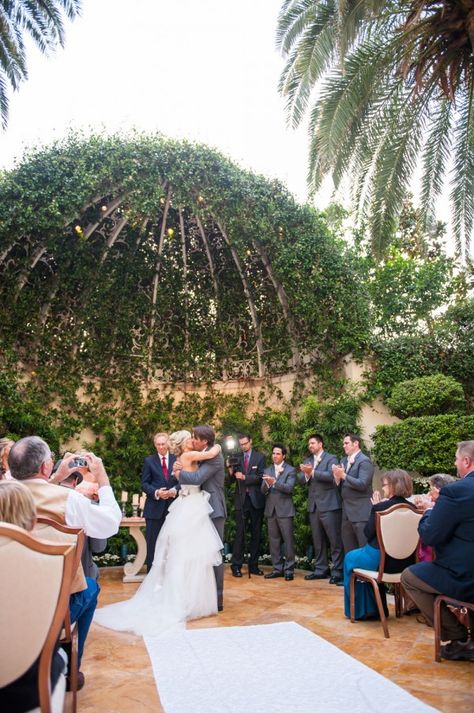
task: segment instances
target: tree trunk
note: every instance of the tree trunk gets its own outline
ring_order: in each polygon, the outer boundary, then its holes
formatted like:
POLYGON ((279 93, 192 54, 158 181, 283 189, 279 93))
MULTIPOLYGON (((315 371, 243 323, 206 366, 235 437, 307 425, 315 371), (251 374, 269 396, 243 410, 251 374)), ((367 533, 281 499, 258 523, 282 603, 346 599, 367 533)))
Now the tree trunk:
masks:
POLYGON ((151 376, 151 370, 153 357, 154 337, 154 331, 156 323, 156 306, 158 291, 159 279, 164 238, 166 227, 166 223, 170 205, 171 197, 171 187, 168 187, 167 196, 163 211, 163 214, 158 247, 158 255, 155 267, 155 271, 153 280, 151 300, 151 311, 148 342, 147 347, 147 381, 149 381, 151 376))
MULTIPOLYGON (((209 268, 216 304, 216 323, 221 336, 222 343, 225 344, 226 341, 224 332, 221 325, 219 301, 219 291, 215 268, 208 238, 205 234, 204 228, 200 219, 199 216, 195 216, 196 223, 198 227, 205 250, 209 266, 209 268)), ((223 380, 227 380, 228 374, 225 363, 222 366, 222 376, 223 380)))
POLYGON ((24 268, 21 272, 18 280, 17 285, 15 292, 13 301, 16 302, 20 293, 26 284, 28 279, 29 275, 35 267, 46 251, 46 246, 41 246, 36 249, 33 255, 33 258, 28 267, 24 268))
POLYGON ((256 338, 257 364, 258 366, 258 377, 264 377, 263 349, 263 342, 261 330, 261 326, 258 319, 257 313, 243 269, 239 256, 235 248, 231 243, 225 231, 219 221, 215 221, 223 237, 231 252, 235 264, 240 277, 247 302, 256 338))
POLYGON ((289 304, 286 293, 281 283, 275 277, 268 257, 262 246, 255 240, 251 240, 255 249, 259 254, 263 264, 272 283, 277 294, 278 299, 281 305, 287 325, 291 343, 293 369, 298 369, 301 363, 301 355, 298 346, 299 341, 296 327, 290 312, 289 304))

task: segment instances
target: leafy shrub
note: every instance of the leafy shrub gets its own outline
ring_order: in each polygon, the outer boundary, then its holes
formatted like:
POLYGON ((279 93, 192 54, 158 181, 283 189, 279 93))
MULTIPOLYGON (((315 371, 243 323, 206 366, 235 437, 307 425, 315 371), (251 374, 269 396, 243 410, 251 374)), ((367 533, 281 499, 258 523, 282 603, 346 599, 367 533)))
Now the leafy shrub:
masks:
POLYGON ((387 400, 387 404, 394 415, 402 419, 408 417, 437 415, 444 412, 453 412, 464 411, 466 406, 464 393, 462 385, 453 378, 439 373, 434 375, 416 378, 401 382, 394 387, 391 397, 387 400))
POLYGON ((422 475, 430 475, 437 472, 455 473, 454 466, 455 453, 458 441, 471 440, 474 434, 474 415, 468 415, 449 414, 445 415, 408 418, 401 423, 389 426, 377 426, 374 438, 374 448, 372 452, 379 467, 383 469, 389 469, 400 467, 412 472, 416 472, 422 475))

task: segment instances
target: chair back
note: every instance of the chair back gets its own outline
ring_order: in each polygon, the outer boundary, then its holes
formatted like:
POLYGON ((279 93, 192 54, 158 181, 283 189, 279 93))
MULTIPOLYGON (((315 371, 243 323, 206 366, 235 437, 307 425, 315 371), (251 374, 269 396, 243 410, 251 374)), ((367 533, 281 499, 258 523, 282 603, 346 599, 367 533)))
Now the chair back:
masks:
POLYGON ((41 683, 43 679, 43 696, 50 697, 50 672, 52 655, 58 638, 69 602, 69 594, 73 573, 74 547, 70 544, 54 544, 42 542, 15 525, 0 523, 0 569, 2 573, 0 584, 0 630, 2 634, 2 644, 0 658, 0 687, 4 687, 24 674, 39 657, 40 704, 42 700, 41 683))
POLYGON ((376 530, 381 554, 379 570, 379 575, 384 572, 386 555, 394 559, 404 560, 414 554, 417 548, 419 540, 418 527, 422 514, 407 504, 401 503, 393 506, 386 510, 376 513, 376 530))
POLYGON ((85 534, 83 528, 67 526, 45 517, 38 517, 33 533, 37 537, 43 540, 53 542, 73 544, 75 548, 74 561, 74 576, 72 586, 72 592, 80 591, 86 587, 85 579, 81 561, 81 557, 85 542, 85 534))

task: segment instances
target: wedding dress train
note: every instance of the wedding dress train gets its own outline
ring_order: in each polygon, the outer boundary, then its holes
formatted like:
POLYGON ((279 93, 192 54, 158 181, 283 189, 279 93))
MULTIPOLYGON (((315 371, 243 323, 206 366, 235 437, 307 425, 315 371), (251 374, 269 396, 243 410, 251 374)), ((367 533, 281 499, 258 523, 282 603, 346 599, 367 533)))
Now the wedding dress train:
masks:
POLYGON ((94 621, 98 624, 119 631, 131 631, 140 635, 155 635, 168 630, 174 626, 184 626, 185 621, 217 614, 217 592, 213 567, 221 564, 223 544, 209 516, 213 512, 209 502, 209 494, 198 486, 183 486, 171 506, 156 543, 154 563, 149 573, 135 594, 131 599, 106 606, 96 611, 94 621))

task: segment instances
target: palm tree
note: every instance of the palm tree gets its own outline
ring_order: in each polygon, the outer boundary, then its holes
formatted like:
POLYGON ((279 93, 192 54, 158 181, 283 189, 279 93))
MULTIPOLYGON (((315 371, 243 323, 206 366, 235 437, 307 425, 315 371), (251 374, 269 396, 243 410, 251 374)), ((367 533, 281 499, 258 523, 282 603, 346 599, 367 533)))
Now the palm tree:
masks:
POLYGON ((374 255, 381 256, 394 233, 403 201, 416 167, 421 169, 421 208, 425 229, 433 219, 435 204, 448 180, 457 251, 468 259, 474 214, 474 0, 284 0, 278 22, 277 43, 287 60, 280 81, 279 90, 287 100, 287 110, 290 121, 296 127, 310 111, 309 186, 313 194, 327 174, 331 174, 336 188, 346 176, 351 182, 358 218, 365 220, 370 231, 374 255))
POLYGON ((27 78, 26 54, 25 50, 24 37, 29 35, 33 40, 42 53, 47 53, 55 49, 58 44, 63 46, 64 38, 63 13, 70 19, 74 19, 81 11, 81 0, 0 0, 0 113, 2 125, 6 129, 8 118, 8 92, 9 86, 15 90, 19 87, 20 83, 27 78))

